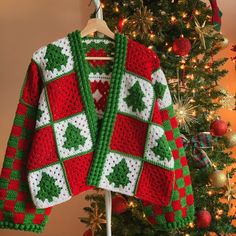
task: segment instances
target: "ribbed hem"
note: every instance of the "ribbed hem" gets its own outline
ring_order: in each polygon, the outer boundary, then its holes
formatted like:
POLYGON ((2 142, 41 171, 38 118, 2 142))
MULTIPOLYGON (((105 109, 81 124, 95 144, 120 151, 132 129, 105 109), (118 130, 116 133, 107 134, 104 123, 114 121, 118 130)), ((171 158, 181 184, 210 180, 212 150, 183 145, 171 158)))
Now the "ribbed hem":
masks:
POLYGON ((194 215, 187 217, 182 219, 178 221, 172 222, 171 223, 169 222, 165 224, 161 225, 162 224, 158 224, 157 227, 167 231, 169 230, 173 230, 186 227, 189 223, 193 222, 195 217, 194 216, 194 215))
POLYGON ((41 224, 41 225, 25 224, 17 224, 10 222, 9 222, 4 221, 0 222, 0 229, 11 229, 24 231, 28 231, 36 233, 40 233, 44 230, 45 224, 46 223, 41 224))

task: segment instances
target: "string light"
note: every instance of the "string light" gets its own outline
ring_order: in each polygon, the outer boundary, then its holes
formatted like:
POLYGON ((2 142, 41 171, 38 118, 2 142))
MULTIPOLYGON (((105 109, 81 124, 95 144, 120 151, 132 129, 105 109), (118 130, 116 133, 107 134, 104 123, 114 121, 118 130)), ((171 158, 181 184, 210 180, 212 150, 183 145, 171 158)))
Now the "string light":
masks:
POLYGON ((194 223, 192 222, 190 222, 189 225, 190 228, 194 228, 194 223))
POLYGON ((171 16, 171 20, 170 18, 172 24, 176 23, 177 20, 175 16, 171 16))
POLYGON ((196 58, 193 58, 192 61, 194 63, 198 62, 197 61, 196 58))
POLYGON ((222 209, 218 209, 217 212, 218 215, 222 215, 223 214, 223 210, 222 209))
POLYGON ((150 49, 153 49, 153 45, 151 45, 147 47, 150 49))
POLYGON ((134 202, 132 201, 129 202, 129 207, 133 207, 132 208, 134 207, 134 202))
POLYGON ((153 33, 152 34, 151 32, 150 37, 152 40, 155 38, 155 34, 153 33))
POLYGON ((218 215, 215 216, 216 220, 218 220, 222 218, 218 215))
POLYGON ((189 22, 186 24, 186 28, 190 28, 190 26, 191 26, 189 22))
POLYGON ((104 8, 105 8, 105 4, 103 3, 101 3, 101 7, 104 8))
POLYGON ((133 37, 135 38, 137 35, 135 31, 133 31, 132 34, 133 37))
POLYGON ((200 15, 201 14, 199 10, 195 10, 194 14, 196 15, 200 15))
POLYGON ((116 11, 114 12, 119 12, 119 8, 116 6, 114 10, 116 11))
POLYGON ((208 195, 211 196, 213 195, 213 192, 212 191, 208 191, 208 195))
POLYGON ((168 50, 168 52, 171 52, 172 51, 172 47, 169 47, 168 50))
POLYGON ((187 13, 185 12, 183 12, 182 15, 183 18, 186 18, 187 17, 187 13))
POLYGON ((185 65, 183 63, 180 67, 180 69, 184 70, 185 69, 185 65))

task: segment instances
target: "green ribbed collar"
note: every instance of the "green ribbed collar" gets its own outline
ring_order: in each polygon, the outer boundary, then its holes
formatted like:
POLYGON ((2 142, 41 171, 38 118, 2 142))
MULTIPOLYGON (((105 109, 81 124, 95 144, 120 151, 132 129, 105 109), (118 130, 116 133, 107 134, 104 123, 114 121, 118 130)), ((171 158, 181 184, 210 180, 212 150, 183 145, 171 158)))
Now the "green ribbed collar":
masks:
POLYGON ((89 70, 88 63, 85 58, 86 54, 84 50, 83 45, 81 34, 79 30, 73 32, 68 34, 68 38, 70 43, 74 64, 74 68, 77 75, 78 82, 82 98, 84 104, 84 108, 88 121, 93 143, 94 147, 94 153, 92 166, 90 170, 88 182, 89 185, 98 186, 107 154, 109 153, 109 147, 118 108, 118 104, 122 77, 124 73, 125 69, 127 46, 128 39, 125 35, 118 33, 120 32, 115 33, 114 57, 114 61, 111 74, 110 87, 107 102, 102 121, 101 126, 99 133, 98 132, 98 119, 90 85, 89 76, 89 70))

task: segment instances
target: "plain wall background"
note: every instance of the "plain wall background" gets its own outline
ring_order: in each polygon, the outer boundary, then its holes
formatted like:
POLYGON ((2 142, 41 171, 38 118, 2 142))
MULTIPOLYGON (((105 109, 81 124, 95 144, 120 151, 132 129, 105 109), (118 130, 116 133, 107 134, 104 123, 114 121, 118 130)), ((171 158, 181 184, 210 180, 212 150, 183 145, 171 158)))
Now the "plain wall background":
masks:
MULTIPOLYGON (((94 5, 88 6, 91 0, 43 0, 39 1, 27 0, 0 0, 0 97, 0 170, 1 168, 10 131, 13 123, 14 115, 18 101, 20 92, 27 66, 34 51, 40 47, 50 42, 65 36, 69 32, 73 31, 77 28, 82 29, 85 25, 91 13, 94 9, 94 5)), ((85 225, 80 223, 79 217, 84 215, 82 208, 88 204, 84 199, 85 194, 82 194, 69 201, 53 208, 49 221, 42 236, 82 236, 85 229, 85 225)), ((232 44, 236 44, 236 25, 231 21, 235 18, 235 14, 236 5, 235 0, 220 0, 219 4, 223 13, 223 25, 222 30, 232 44)), ((225 67, 231 72, 222 80, 222 84, 233 93, 235 93, 236 75, 233 63, 229 60, 225 67)), ((222 109, 220 114, 226 121, 230 120, 236 132, 236 112, 222 109)), ((23 232, 12 230, 0 230, 0 236, 20 235, 36 235, 32 233, 23 232)), ((229 50, 231 46, 221 52, 219 56, 225 56, 229 57, 236 54, 229 50)))

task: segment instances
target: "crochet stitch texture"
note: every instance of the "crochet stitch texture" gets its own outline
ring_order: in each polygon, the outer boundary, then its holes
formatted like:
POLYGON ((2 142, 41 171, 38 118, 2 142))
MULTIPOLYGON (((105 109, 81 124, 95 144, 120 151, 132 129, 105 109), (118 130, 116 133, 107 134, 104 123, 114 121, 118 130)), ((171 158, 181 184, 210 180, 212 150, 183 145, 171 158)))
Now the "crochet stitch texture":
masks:
MULTIPOLYGON (((136 197, 153 206, 168 207, 175 196, 175 185, 188 185, 188 194, 192 196, 191 187, 191 182, 186 161, 184 174, 188 177, 188 182, 176 180, 176 160, 180 157, 185 161, 185 154, 177 123, 173 109, 171 95, 164 74, 161 69, 158 57, 154 52, 143 45, 119 33, 115 33, 115 40, 104 38, 97 38, 81 37, 79 29, 65 36, 40 48, 33 53, 20 93, 20 97, 13 125, 7 146, 3 167, 0 178, 0 227, 39 232, 43 230, 52 206, 68 201, 72 197, 95 186, 104 189, 136 197), (108 55, 114 52, 114 61, 86 61, 85 56, 108 55)), ((173 220, 163 214, 162 225, 168 227, 168 222, 173 220)), ((188 204, 192 205, 194 201, 181 201, 183 210, 188 204)), ((179 222, 184 215, 177 214, 174 220, 179 222)))

